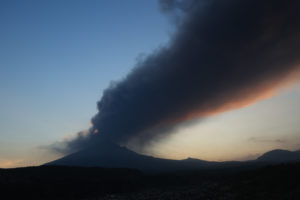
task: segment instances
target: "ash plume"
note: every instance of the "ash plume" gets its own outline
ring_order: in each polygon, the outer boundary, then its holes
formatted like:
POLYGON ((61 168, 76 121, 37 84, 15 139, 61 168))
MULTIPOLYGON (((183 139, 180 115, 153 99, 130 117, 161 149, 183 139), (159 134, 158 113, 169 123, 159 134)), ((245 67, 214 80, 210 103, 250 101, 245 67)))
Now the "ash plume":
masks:
POLYGON ((300 63, 300 1, 296 0, 224 0, 202 0, 196 1, 160 0, 161 10, 167 14, 179 11, 181 19, 177 27, 177 31, 166 46, 157 50, 143 60, 138 62, 131 72, 123 79, 105 90, 101 99, 97 104, 98 112, 92 119, 92 127, 86 135, 67 142, 68 148, 73 149, 84 148, 92 144, 96 145, 104 140, 120 144, 125 144, 135 139, 143 146, 155 139, 168 136, 172 130, 184 122, 195 119, 202 119, 212 115, 246 106, 273 95, 279 87, 283 86, 295 77, 300 63))

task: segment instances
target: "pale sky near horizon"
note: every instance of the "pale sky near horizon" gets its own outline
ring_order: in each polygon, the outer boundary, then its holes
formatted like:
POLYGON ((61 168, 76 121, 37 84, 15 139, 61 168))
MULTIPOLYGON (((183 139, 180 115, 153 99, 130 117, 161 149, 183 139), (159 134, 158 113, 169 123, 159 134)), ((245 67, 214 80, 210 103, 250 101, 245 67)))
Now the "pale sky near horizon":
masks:
MULTIPOLYGON (((130 0, 128 4, 121 0, 99 1, 94 0, 86 1, 73 0, 63 1, 56 0, 50 1, 31 0, 27 1, 8 1, 0 1, 0 95, 0 167, 10 167, 38 165, 62 156, 50 152, 44 147, 82 130, 89 128, 91 119, 96 113, 96 102, 100 100, 103 91, 111 82, 122 79, 133 67, 137 59, 148 54, 167 43, 173 27, 165 16, 159 12, 157 1, 150 1, 130 0)), ((191 157, 208 160, 242 160, 255 158, 259 154, 272 149, 281 148, 293 150, 300 149, 300 106, 300 87, 298 85, 279 93, 275 97, 261 101, 248 107, 220 114, 183 128, 166 139, 153 144, 144 153, 166 158, 182 159, 187 157, 191 157)))

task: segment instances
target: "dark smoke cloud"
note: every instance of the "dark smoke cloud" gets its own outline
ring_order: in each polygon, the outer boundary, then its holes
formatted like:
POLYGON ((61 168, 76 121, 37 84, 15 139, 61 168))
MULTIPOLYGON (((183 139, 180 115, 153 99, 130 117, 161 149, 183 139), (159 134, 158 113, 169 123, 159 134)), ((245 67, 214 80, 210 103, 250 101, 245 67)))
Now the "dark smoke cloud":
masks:
POLYGON ((197 4, 201 3, 203 8, 205 4, 205 2, 204 1, 190 0, 185 0, 181 1, 175 0, 159 0, 159 7, 162 13, 163 13, 169 16, 176 25, 179 25, 182 21, 182 20, 188 12, 189 13, 193 12, 198 6, 197 4))
POLYGON ((199 0, 201 1, 197 0, 159 0, 159 6, 160 10, 164 13, 170 14, 174 14, 174 12, 179 11, 183 13, 191 12, 191 11, 196 9, 199 8, 198 6, 200 3, 202 7, 206 5, 205 4, 213 2, 210 0, 211 1, 199 0))
POLYGON ((300 0, 213 0, 183 1, 165 0, 160 2, 161 8, 166 14, 178 9, 183 13, 181 22, 176 33, 169 44, 153 53, 137 64, 127 77, 104 90, 102 99, 98 103, 98 112, 92 120, 93 125, 88 134, 67 142, 68 147, 72 149, 84 148, 104 140, 124 144, 134 139, 144 145, 154 139, 167 136, 180 123, 197 118, 204 118, 210 115, 248 105, 269 95, 274 89, 278 87, 293 73, 298 69, 300 57, 300 0))

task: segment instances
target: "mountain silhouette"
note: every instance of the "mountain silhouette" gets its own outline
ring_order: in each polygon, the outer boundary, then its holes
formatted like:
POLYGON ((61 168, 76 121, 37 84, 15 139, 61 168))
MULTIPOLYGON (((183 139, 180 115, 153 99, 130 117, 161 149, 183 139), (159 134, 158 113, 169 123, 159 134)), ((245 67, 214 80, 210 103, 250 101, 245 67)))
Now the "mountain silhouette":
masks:
POLYGON ((292 151, 279 149, 277 149, 267 152, 261 156, 257 158, 257 161, 268 162, 273 162, 278 163, 287 162, 300 161, 300 150, 296 151, 292 151))
MULTIPOLYGON (((182 163, 178 160, 164 159, 139 154, 124 147, 119 146, 113 143, 106 142, 97 147, 91 147, 72 154, 66 156, 60 159, 47 163, 45 165, 53 165, 76 166, 87 166, 91 167, 98 166, 109 168, 133 168, 145 171, 165 171, 169 169, 180 169, 185 166, 189 166, 189 163, 182 163)), ((200 163, 207 163, 204 161, 200 163)))
POLYGON ((225 168, 244 166, 260 166, 265 163, 278 163, 285 162, 300 161, 300 151, 293 152, 286 150, 279 150, 279 149, 270 151, 264 154, 255 160, 241 162, 237 161, 219 162, 214 162, 191 158, 189 158, 182 160, 177 160, 157 158, 150 156, 139 154, 124 147, 108 142, 106 142, 96 147, 91 147, 66 156, 64 157, 45 164, 46 165, 75 166, 95 167, 116 168, 131 168, 138 169, 142 171, 159 171, 161 172, 166 171, 185 170, 202 169, 225 168))
POLYGON ((189 158, 182 160, 177 160, 157 158, 150 156, 139 154, 124 147, 115 144, 110 142, 103 142, 99 145, 90 147, 45 164, 44 165, 71 166, 95 167, 116 168, 131 168, 138 169, 142 171, 157 171, 162 172, 166 171, 187 170, 199 169, 210 168, 214 166, 219 166, 220 163, 216 162, 204 161, 204 160, 189 158))

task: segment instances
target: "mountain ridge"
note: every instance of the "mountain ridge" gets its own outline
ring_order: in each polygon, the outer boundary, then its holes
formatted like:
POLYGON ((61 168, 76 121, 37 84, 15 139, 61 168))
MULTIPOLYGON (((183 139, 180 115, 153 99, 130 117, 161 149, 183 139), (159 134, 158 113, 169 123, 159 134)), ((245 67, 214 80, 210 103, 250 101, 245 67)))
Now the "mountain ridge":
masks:
POLYGON ((269 151, 260 156, 255 160, 259 161, 276 162, 287 162, 296 161, 300 161, 300 150, 292 151, 281 149, 275 149, 270 151, 269 151))
POLYGON ((91 147, 74 153, 53 161, 43 164, 46 165, 73 166, 95 167, 116 168, 132 168, 144 171, 167 171, 186 170, 216 168, 223 168, 243 166, 252 166, 283 163, 288 162, 300 161, 300 150, 296 151, 292 151, 280 149, 274 149, 263 154, 254 160, 244 161, 227 161, 223 162, 209 161, 192 158, 188 158, 180 160, 164 159, 137 153, 125 147, 122 147, 112 143, 103 143, 100 148, 98 147, 91 147))

